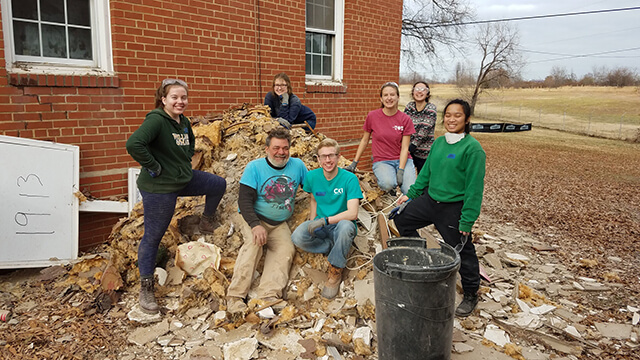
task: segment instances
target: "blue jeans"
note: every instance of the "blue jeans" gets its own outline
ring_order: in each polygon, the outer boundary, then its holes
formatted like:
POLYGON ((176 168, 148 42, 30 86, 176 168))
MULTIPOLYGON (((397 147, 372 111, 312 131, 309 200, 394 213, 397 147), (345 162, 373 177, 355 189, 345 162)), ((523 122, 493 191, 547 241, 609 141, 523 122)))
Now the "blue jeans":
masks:
MULTIPOLYGON (((372 168, 377 179, 378 185, 383 191, 393 190, 398 185, 397 183, 396 174, 399 167, 400 160, 385 160, 383 161, 374 162, 372 168)), ((412 158, 408 159, 404 171, 403 182, 401 188, 402 194, 407 194, 409 188, 416 180, 416 173, 412 158)))
POLYGON ((353 222, 348 220, 343 220, 336 224, 329 224, 315 231, 313 235, 309 233, 308 228, 309 221, 305 221, 296 228, 291 237, 294 244, 299 248, 307 252, 316 253, 328 254, 328 260, 331 265, 337 268, 343 268, 346 266, 347 256, 357 232, 357 228, 353 222))
POLYGON ((141 277, 152 277, 155 269, 155 262, 159 244, 170 223, 173 216, 178 196, 189 196, 206 195, 205 204, 203 215, 210 216, 214 215, 217 207, 226 190, 226 181, 221 177, 204 171, 193 170, 193 176, 191 180, 182 190, 172 193, 150 193, 141 190, 144 212, 144 234, 138 248, 138 266, 141 277))

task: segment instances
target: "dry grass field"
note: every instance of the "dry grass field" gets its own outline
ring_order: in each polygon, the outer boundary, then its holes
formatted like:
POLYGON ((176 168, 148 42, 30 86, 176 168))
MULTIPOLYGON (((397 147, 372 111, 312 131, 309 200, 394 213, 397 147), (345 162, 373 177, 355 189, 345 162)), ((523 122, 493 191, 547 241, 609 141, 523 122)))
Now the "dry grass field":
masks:
MULTIPOLYGON (((541 127, 594 136, 635 141, 640 141, 640 89, 636 87, 563 87, 552 89, 492 89, 482 94, 476 107, 475 116, 477 122, 489 122, 493 121, 523 123, 533 123, 534 127, 541 127)), ((433 102, 441 109, 450 98, 463 97, 461 91, 455 85, 433 84, 431 88, 433 102)), ((406 104, 410 99, 410 85, 401 85, 401 104, 406 104)))

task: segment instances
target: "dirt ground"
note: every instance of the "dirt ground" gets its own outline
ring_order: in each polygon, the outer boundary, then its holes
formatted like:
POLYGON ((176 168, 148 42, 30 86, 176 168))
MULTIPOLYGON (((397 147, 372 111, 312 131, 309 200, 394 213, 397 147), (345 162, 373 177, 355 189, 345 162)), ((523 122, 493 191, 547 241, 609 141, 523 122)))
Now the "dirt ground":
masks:
MULTIPOLYGON (((615 320, 628 321, 618 310, 631 304, 637 306, 640 293, 640 144, 585 137, 546 130, 535 129, 529 132, 506 134, 475 134, 487 152, 487 170, 483 208, 475 230, 486 233, 504 233, 515 227, 529 237, 557 247, 555 255, 573 274, 619 284, 615 292, 605 297, 586 293, 570 300, 589 308, 599 310, 586 322, 615 320), (612 258, 621 258, 622 262, 613 262, 612 258)), ((124 293, 117 305, 107 312, 100 312, 99 299, 70 285, 61 287, 55 277, 42 275, 39 268, 17 271, 3 271, 0 275, 0 309, 7 305, 28 310, 20 316, 17 324, 0 323, 0 359, 130 359, 137 358, 156 359, 169 358, 154 346, 143 346, 139 356, 121 355, 128 346, 127 336, 138 326, 127 318, 127 313, 135 300, 135 287, 124 293)), ((602 358, 639 358, 626 349, 617 356, 611 355, 602 358)))

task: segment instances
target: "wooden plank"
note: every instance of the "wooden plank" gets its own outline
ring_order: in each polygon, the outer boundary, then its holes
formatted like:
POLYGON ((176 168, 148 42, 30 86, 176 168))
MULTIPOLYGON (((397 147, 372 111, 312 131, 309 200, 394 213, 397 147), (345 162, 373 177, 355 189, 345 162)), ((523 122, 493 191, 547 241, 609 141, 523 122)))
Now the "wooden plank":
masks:
POLYGON ((427 241, 427 249, 431 248, 438 249, 441 247, 439 241, 427 230, 427 226, 423 228, 419 229, 418 232, 420 236, 421 237, 427 241))
POLYGON ((378 215, 378 221, 380 236, 381 241, 383 250, 387 248, 387 241, 389 237, 388 228, 386 218, 384 214, 380 213, 378 215))

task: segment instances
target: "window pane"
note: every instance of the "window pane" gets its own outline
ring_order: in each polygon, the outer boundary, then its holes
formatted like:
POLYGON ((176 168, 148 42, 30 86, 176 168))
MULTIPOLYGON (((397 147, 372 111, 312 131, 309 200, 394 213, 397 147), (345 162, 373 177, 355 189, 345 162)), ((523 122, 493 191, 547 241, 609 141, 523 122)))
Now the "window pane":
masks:
POLYGON ((331 41, 332 37, 328 35, 324 35, 323 38, 324 38, 322 50, 322 54, 326 54, 331 55, 332 53, 332 46, 331 41))
POLYGON ((332 57, 330 56, 323 56, 323 66, 322 75, 329 75, 329 77, 332 73, 332 57))
POLYGON ((312 48, 311 43, 312 45, 312 34, 307 32, 306 35, 305 46, 305 50, 307 53, 311 52, 312 48))
POLYGON ((40 45, 38 25, 33 23, 28 23, 14 20, 13 23, 14 37, 15 49, 16 55, 40 56, 40 45))
POLYGON ((12 3, 12 13, 14 18, 18 18, 36 20, 38 19, 37 6, 37 0, 12 0, 11 5, 12 3))
POLYGON ((322 34, 313 34, 313 41, 312 52, 316 54, 319 53, 321 53, 323 36, 322 34))
POLYGON ((70 58, 75 59, 92 60, 91 30, 87 29, 70 28, 71 27, 68 29, 69 33, 69 46, 70 58))
POLYGON ((68 16, 68 23, 74 25, 90 26, 90 7, 89 0, 67 0, 68 16))
POLYGON ((46 0, 44 1, 40 1, 41 11, 41 20, 44 21, 55 22, 65 24, 64 5, 64 0, 46 0))
POLYGON ((311 60, 312 56, 308 53, 306 54, 306 58, 305 73, 307 74, 311 74, 311 68, 312 70, 311 63, 312 65, 311 60))
POLYGON ((50 57, 67 58, 67 52, 65 30, 65 26, 42 25, 43 49, 43 56, 50 57))
POLYGON ((312 74, 317 75, 321 75, 322 73, 322 56, 318 55, 313 55, 312 64, 312 74))
POLYGON ((307 27, 309 27, 327 30, 334 30, 334 15, 335 7, 334 0, 307 0, 306 4, 307 20, 307 27))
POLYGON ((313 22, 315 10, 315 6, 313 6, 312 1, 307 1, 306 6, 306 26, 309 27, 313 27, 314 22, 313 22))

